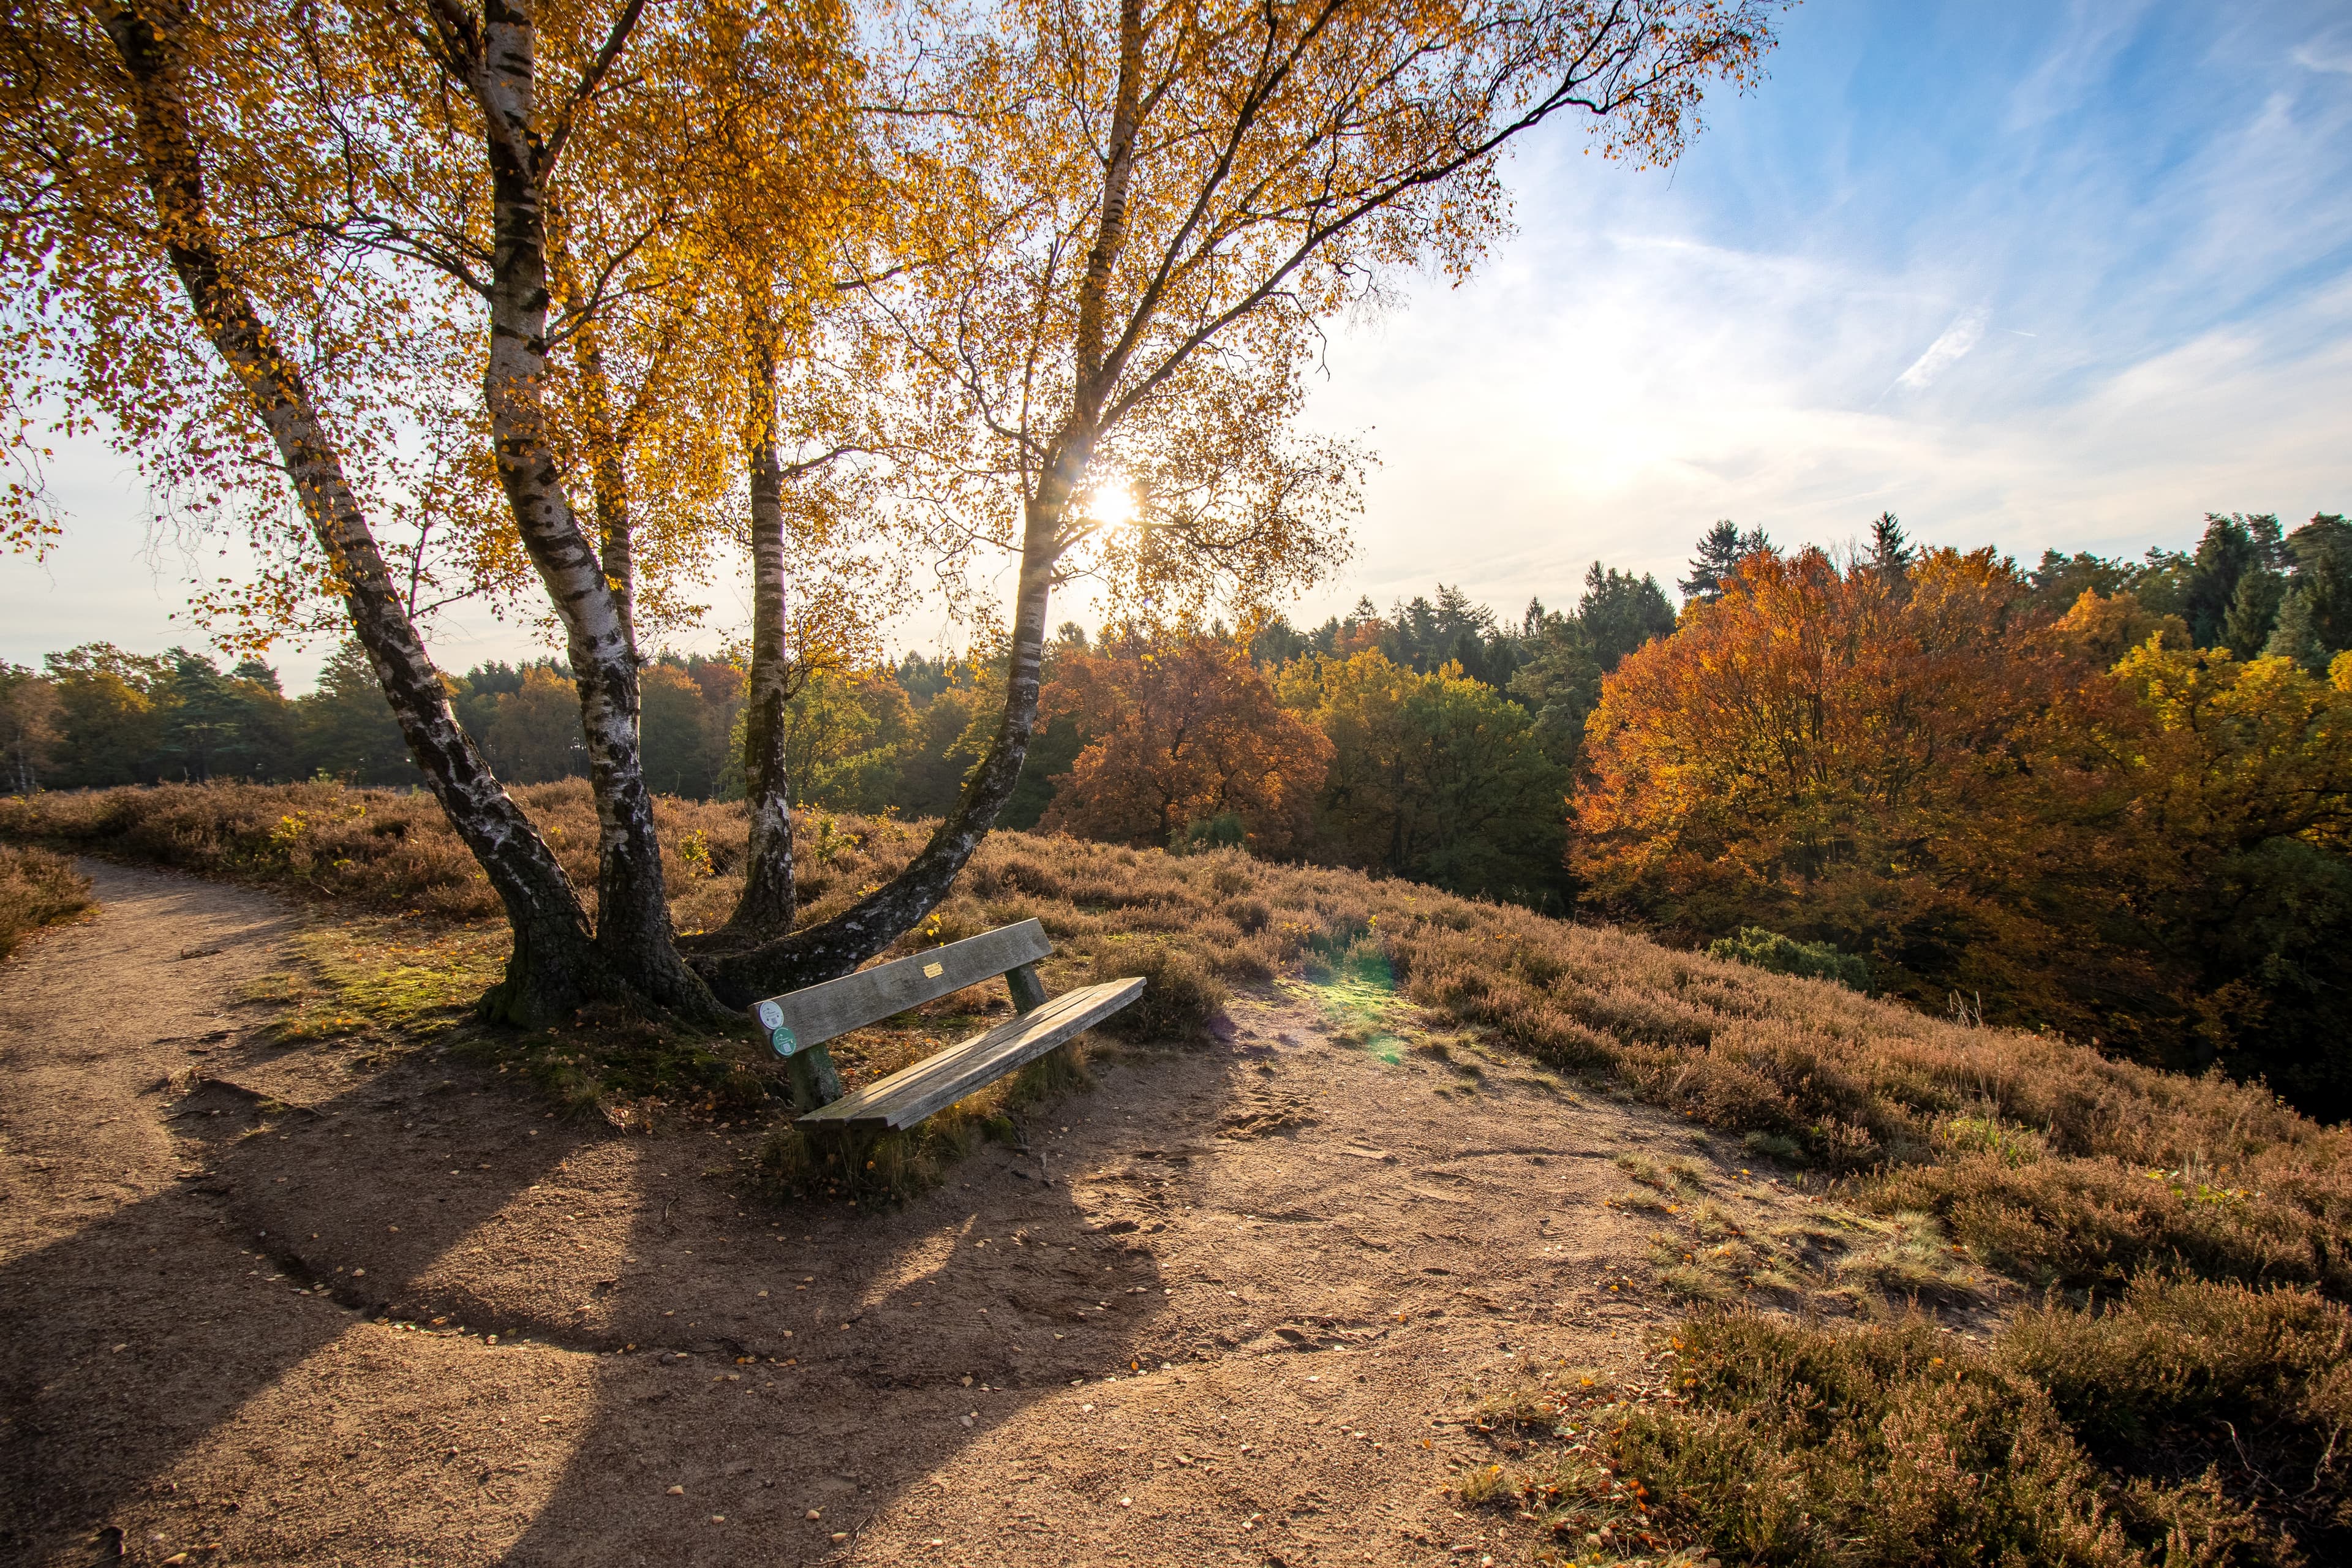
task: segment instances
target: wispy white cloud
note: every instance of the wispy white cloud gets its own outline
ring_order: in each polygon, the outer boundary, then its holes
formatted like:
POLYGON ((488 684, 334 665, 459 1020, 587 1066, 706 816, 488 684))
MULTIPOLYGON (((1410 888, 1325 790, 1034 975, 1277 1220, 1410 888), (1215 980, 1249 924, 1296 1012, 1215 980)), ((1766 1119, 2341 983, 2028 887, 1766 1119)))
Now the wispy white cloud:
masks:
POLYGON ((2029 75, 2011 90, 2007 121, 2011 130, 2030 127, 2073 110, 2097 91, 2097 81, 2130 38, 2147 5, 2146 0, 2074 0, 2061 37, 2029 75))
MULTIPOLYGON (((1943 52, 1954 37, 1979 37, 1976 10, 1953 5, 1888 47, 1928 75, 1901 81, 1862 45, 1798 88, 1795 57, 1697 143, 1673 187, 1530 159, 1519 164, 1522 234, 1485 277, 1338 344, 1318 420, 1370 433, 1386 460, 1372 480, 1357 571, 1307 609, 1317 617, 1368 591, 1376 601, 1445 580, 1502 606, 1570 595, 1594 557, 1672 578, 1713 519, 1766 527, 1780 542, 1844 542, 1887 508, 1925 539, 2036 556, 2044 546, 2127 553, 2190 541, 2205 510, 2340 511, 2352 495, 2352 275, 2324 261, 2352 252, 2352 100, 2328 77, 2281 75, 2280 58, 2315 30, 2302 17, 2200 23, 2178 12, 2081 5, 2055 26, 2020 23, 2017 54, 1964 60, 1943 52), (2155 111, 2134 80, 2194 70, 2214 83, 2216 110, 2192 131, 2155 111), (1824 134, 1811 124, 1827 102, 1846 106, 1824 134)), ((1823 27, 1876 26, 1885 12, 1825 6, 1812 16, 1823 27)))
POLYGON ((2316 39, 2295 47, 2291 57, 2296 64, 2315 72, 2352 75, 2352 43, 2339 37, 2316 39))
POLYGON ((1368 593, 1378 603, 1448 581, 1500 607, 1570 596, 1591 559, 1678 577, 1697 535, 1717 517, 1765 527, 1780 542, 1844 542, 1885 508, 1937 542, 1996 545, 2032 560, 2044 546, 2137 554, 2151 543, 2185 543, 2206 510, 2305 513, 2352 500, 2352 458, 2339 437, 2352 413, 2352 280, 2305 290, 2254 318, 2119 339, 2086 329, 2076 308, 2091 287, 2080 279, 2006 279, 2013 294, 1952 317, 1948 257, 1878 268, 1568 226, 1548 239, 1533 225, 1491 272, 1461 289, 1426 292, 1405 312, 1338 340, 1314 415, 1327 427, 1367 431, 1385 460, 1372 477, 1358 569, 1304 609, 1316 619, 1368 593), (1888 344, 1929 342, 1906 367, 1888 344), (1994 315, 2024 318, 2030 330, 1990 325, 1994 315))
POLYGON ((1980 312, 1968 312, 1956 319, 1896 379, 1897 385, 1916 390, 1927 387, 1949 367, 1969 353, 1981 339, 1985 322, 1980 312))

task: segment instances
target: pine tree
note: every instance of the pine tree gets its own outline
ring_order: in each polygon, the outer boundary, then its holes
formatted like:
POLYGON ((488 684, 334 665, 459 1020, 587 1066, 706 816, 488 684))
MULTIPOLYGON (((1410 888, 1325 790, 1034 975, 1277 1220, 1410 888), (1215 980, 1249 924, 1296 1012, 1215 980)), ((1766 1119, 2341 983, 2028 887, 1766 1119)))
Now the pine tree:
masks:
POLYGON ((1586 720, 1598 702, 1603 675, 1582 622, 1574 616, 1554 615, 1543 619, 1530 614, 1536 628, 1531 658, 1511 677, 1510 695, 1536 715, 1538 732, 1549 753, 1562 762, 1572 762, 1580 749, 1586 720))
POLYGON ((2267 645, 2278 620, 2288 580, 2267 565, 2257 563, 2242 574, 2221 627, 2221 643, 2244 657, 2252 657, 2267 645))
POLYGON ((2314 674, 2322 673, 2328 662, 2328 652, 2317 636, 2313 611, 2313 596, 2299 584, 2290 584, 2284 592, 2276 618, 2276 624, 2262 651, 2266 657, 2285 657, 2314 674))
POLYGON ((2242 519, 2254 547, 2256 559, 2263 567, 2274 572, 2284 572, 2292 565, 2294 557, 2286 542, 2282 525, 2275 514, 2249 514, 2242 519))
POLYGON ((2251 573, 2278 570, 2286 552, 2275 516, 2210 513, 2186 583, 2183 611, 2197 647, 2229 646, 2227 626, 2236 601, 2242 578, 2251 573))
POLYGON ((1895 515, 1889 511, 1883 511, 1872 523, 1872 542, 1864 564, 1893 585, 1899 586, 1906 582, 1916 553, 1895 515))
POLYGON ((1676 584, 1685 599, 1711 602, 1721 595, 1723 582, 1735 576, 1739 561, 1749 555, 1772 549, 1761 527, 1742 531, 1730 520, 1719 520, 1698 540, 1691 565, 1691 575, 1676 584))
POLYGON ((2352 527, 2342 515, 2318 513, 2285 541, 2294 562, 2292 581, 2305 601, 2303 613, 2308 616, 2315 645, 2325 657, 2352 647, 2352 527))
POLYGON ((1577 615, 1590 640, 1597 662, 1604 672, 1613 669, 1621 658, 1654 638, 1670 636, 1676 626, 1675 614, 1651 575, 1635 576, 1595 562, 1588 572, 1577 615))

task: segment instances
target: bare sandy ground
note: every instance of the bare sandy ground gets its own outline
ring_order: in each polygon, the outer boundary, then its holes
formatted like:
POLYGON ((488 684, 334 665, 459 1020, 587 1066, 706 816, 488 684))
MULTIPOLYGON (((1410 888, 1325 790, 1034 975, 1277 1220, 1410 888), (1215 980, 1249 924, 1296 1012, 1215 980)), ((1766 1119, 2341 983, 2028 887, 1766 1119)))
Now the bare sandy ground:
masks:
MULTIPOLYGON (((630 1136, 559 1121, 493 1074, 421 1056, 372 1068, 347 1047, 264 1048, 241 984, 288 967, 300 914, 254 892, 90 862, 103 910, 92 922, 48 933, 0 972, 0 1554, 25 1563, 1417 1563, 1528 1560, 1535 1525, 1452 1502, 1448 1477, 1486 1449, 1458 1426, 1473 1388, 1529 1357, 1642 1378, 1644 1328, 1672 1315, 1650 1278, 1662 1216, 1627 1211, 1616 1153, 1695 1154, 1687 1126, 1646 1110, 1574 1097, 1509 1068, 1371 1045, 1304 990, 1241 998, 1225 1043, 1211 1051, 1122 1053, 1097 1067, 1098 1086, 1031 1118, 1028 1151, 991 1144, 937 1191, 900 1210, 782 1209, 755 1200, 741 1175, 752 1140, 702 1127, 630 1136)), ((1765 1226, 1807 1200, 1704 1154, 1712 1195, 1765 1226)))

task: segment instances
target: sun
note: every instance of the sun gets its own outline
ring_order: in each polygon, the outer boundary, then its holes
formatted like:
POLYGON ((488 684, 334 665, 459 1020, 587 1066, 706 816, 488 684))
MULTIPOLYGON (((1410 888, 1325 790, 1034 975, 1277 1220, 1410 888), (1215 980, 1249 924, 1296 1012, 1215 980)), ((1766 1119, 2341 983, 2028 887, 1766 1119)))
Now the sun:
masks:
POLYGON ((1123 481, 1110 481, 1097 487, 1088 498, 1087 509, 1091 517, 1104 526, 1115 528, 1127 526, 1136 521, 1139 509, 1133 487, 1123 481))

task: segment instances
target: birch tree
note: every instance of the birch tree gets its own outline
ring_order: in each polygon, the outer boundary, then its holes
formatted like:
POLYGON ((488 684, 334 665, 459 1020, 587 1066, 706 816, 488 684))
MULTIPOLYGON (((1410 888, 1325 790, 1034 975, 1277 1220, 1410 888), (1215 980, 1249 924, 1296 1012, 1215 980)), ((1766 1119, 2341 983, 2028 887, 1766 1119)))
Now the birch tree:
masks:
MULTIPOLYGON (((822 169, 845 128, 845 17, 827 5, 520 6, 437 0, 330 12, 251 1, 201 9, 166 0, 95 0, 18 9, 0 26, 0 174, 6 195, 7 384, 21 446, 44 405, 69 427, 104 427, 180 505, 243 520, 286 566, 233 605, 268 626, 298 620, 309 593, 339 598, 431 789, 502 897, 516 940, 506 982, 485 1000, 494 1016, 538 1024, 602 994, 715 1022, 724 1015, 676 951, 637 743, 639 565, 691 561, 712 454, 733 451, 725 379, 698 374, 702 174, 751 162, 822 169), (376 519, 412 506, 425 480, 445 483, 442 510, 471 541, 470 587, 513 590, 527 571, 565 641, 580 695, 602 837, 595 920, 450 711, 420 626, 423 535, 405 563, 378 538, 376 519), (469 361, 479 403, 452 400, 452 368, 469 361), (289 492, 301 535, 283 527, 289 492)), ((11 529, 33 538, 47 520, 18 491, 11 529)), ((811 203, 772 203, 741 221, 795 222, 811 203)))
POLYGON ((960 34, 913 26, 875 74, 891 101, 887 140, 899 197, 921 216, 908 261, 866 293, 902 342, 904 390, 930 484, 918 497, 941 552, 1014 562, 1008 685, 992 742, 938 830, 900 875, 832 921, 703 962, 720 995, 740 999, 843 972, 886 947, 942 897, 1014 789, 1034 725, 1049 602, 1055 585, 1092 574, 1151 615, 1211 595, 1268 596, 1313 577, 1339 554, 1354 454, 1298 437, 1293 426, 1324 324, 1351 309, 1382 304, 1411 268, 1463 278, 1507 221, 1498 160, 1509 144, 1555 119, 1577 118, 1597 152, 1641 163, 1668 162, 1696 131, 1703 90, 1751 83, 1772 40, 1766 6, 1748 0, 1010 0, 960 34))

